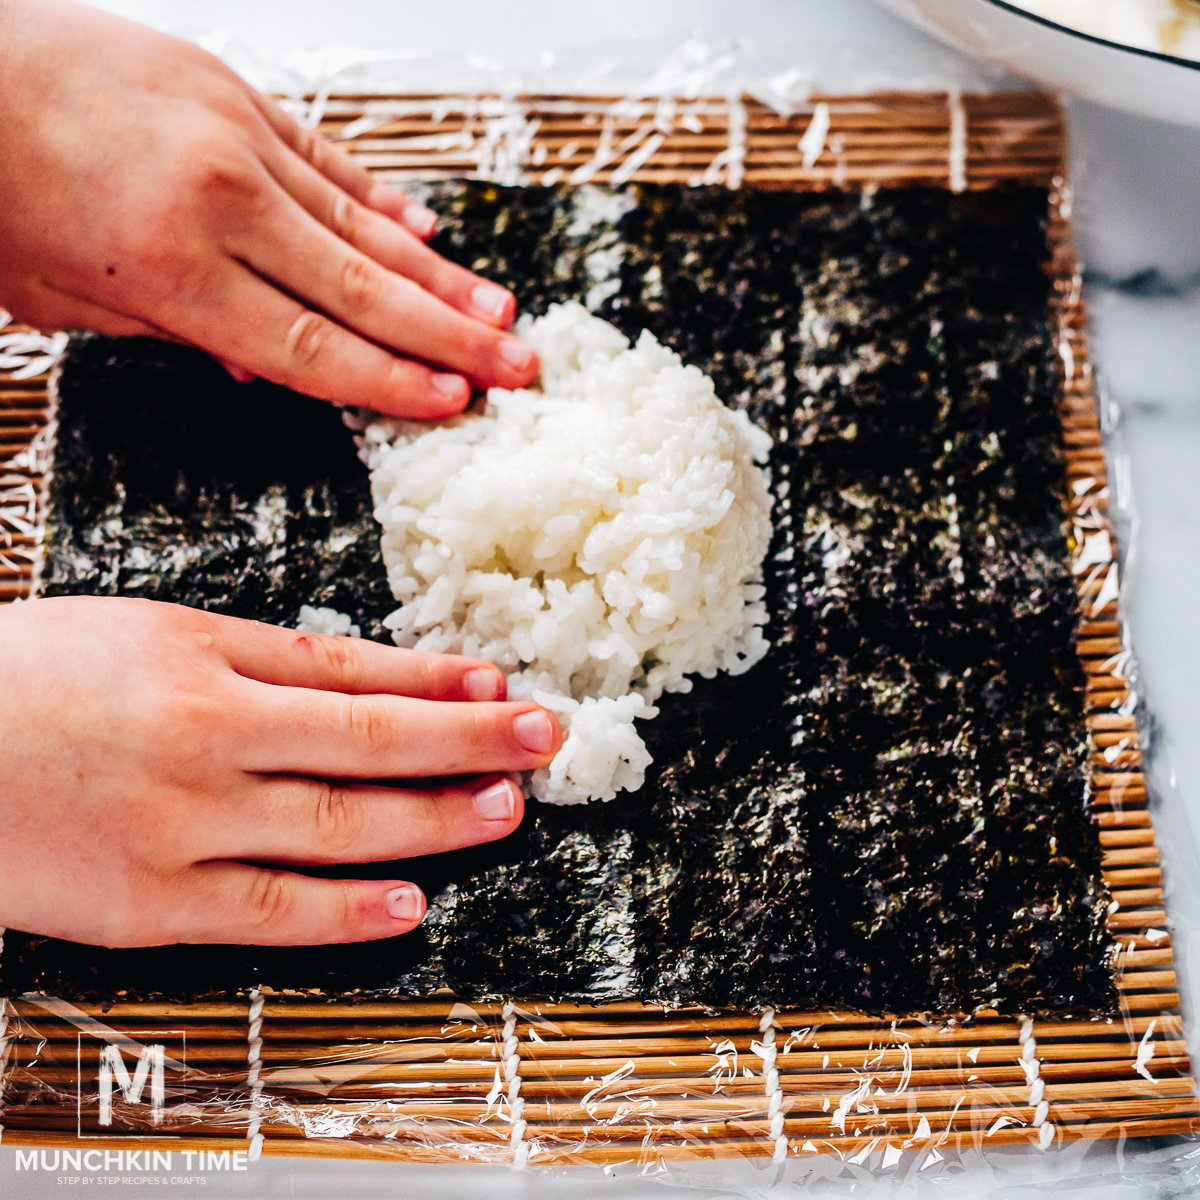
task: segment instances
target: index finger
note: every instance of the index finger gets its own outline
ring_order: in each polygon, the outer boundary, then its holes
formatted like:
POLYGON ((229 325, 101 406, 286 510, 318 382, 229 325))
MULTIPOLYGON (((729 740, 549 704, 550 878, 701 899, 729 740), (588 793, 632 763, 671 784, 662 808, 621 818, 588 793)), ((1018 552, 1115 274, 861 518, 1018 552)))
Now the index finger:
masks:
POLYGON ((355 199, 285 147, 264 159, 279 184, 308 212, 339 237, 395 273, 406 276, 457 309, 504 329, 511 325, 515 316, 515 299, 509 291, 444 258, 413 233, 355 199))
POLYGON ((407 779, 519 772, 546 766, 562 744, 562 730, 553 715, 533 702, 481 703, 445 703, 404 696, 373 694, 340 694, 328 691, 270 687, 247 680, 236 700, 246 741, 242 767, 251 773, 345 780, 407 779))
POLYGON ((353 160, 349 154, 316 132, 301 125, 270 98, 254 91, 255 104, 270 127, 291 150, 331 181, 363 204, 400 222, 424 240, 431 237, 436 229, 436 214, 398 189, 372 177, 368 171, 353 160))
POLYGON ((217 648, 236 673, 263 683, 352 694, 387 694, 448 701, 502 701, 506 693, 505 677, 493 664, 467 657, 428 653, 387 646, 364 639, 315 634, 219 615, 213 629, 217 648))

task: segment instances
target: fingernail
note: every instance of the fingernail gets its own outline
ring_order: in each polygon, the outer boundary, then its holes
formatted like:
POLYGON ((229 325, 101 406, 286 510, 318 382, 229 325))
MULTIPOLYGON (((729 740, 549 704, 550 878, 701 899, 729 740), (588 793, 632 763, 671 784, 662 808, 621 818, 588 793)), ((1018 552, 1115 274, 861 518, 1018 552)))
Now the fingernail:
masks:
POLYGON ((509 300, 509 296, 507 292, 497 286, 488 284, 480 284, 474 287, 470 295, 470 300, 473 307, 485 316, 498 320, 504 316, 509 300))
POLYGON ((483 819, 491 821, 510 821, 515 813, 515 801, 512 782, 505 780, 501 780, 485 787, 476 792, 473 798, 476 809, 483 819))
POLYGON ((385 900, 388 913, 394 919, 408 923, 418 922, 424 915, 424 900, 422 892, 414 885, 406 884, 388 891, 385 900))
POLYGON ((436 214, 431 210, 419 204, 411 204, 406 206, 402 214, 402 220, 412 232, 423 238, 429 236, 434 230, 437 220, 436 214))
POLYGON ((514 338, 508 338, 500 343, 499 351, 501 358, 507 363, 516 369, 523 370, 531 365, 534 354, 533 348, 514 338))
POLYGON ((463 678, 464 691, 469 701, 493 701, 501 698, 503 691, 503 680, 498 671, 485 668, 477 668, 467 672, 463 678))
POLYGON ((545 710, 534 710, 523 714, 514 719, 513 726, 518 742, 526 751, 536 754, 547 754, 555 744, 556 736, 553 719, 545 710))
POLYGON ((458 375, 445 373, 434 373, 432 377, 432 387, 438 394, 450 399, 464 403, 469 396, 470 386, 463 377, 458 375))

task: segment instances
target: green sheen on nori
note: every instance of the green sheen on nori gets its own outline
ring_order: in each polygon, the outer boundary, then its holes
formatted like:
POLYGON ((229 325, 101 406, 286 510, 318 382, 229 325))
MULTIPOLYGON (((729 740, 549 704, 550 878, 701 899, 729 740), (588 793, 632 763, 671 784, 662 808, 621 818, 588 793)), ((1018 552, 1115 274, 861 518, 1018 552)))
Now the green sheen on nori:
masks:
MULTIPOLYGON (((430 915, 418 933, 388 942, 317 949, 192 948, 105 951, 10 933, 3 958, 3 988, 90 998, 209 995, 265 985, 329 994, 424 994, 445 986, 464 996, 848 1007, 880 1012, 1029 1011, 1110 1012, 1115 1005, 1096 835, 1087 813, 1082 673, 1073 647, 1078 611, 1067 559, 1048 278, 1045 191, 1025 188, 957 196, 934 190, 802 194, 638 187, 615 199, 600 192, 449 183, 428 191, 442 218, 437 248, 512 288, 526 312, 578 296, 632 336, 645 327, 713 377, 720 395, 772 433, 776 532, 767 568, 772 652, 746 676, 699 682, 691 694, 664 698, 661 718, 644 726, 656 762, 642 791, 612 803, 562 809, 532 804, 520 832, 503 842, 455 854, 341 873, 414 878, 430 892, 430 915)), ((79 339, 66 360, 45 593, 138 594, 291 625, 302 603, 329 604, 353 614, 372 637, 390 608, 366 480, 336 410, 261 383, 238 387, 199 355, 161 344, 79 339)))

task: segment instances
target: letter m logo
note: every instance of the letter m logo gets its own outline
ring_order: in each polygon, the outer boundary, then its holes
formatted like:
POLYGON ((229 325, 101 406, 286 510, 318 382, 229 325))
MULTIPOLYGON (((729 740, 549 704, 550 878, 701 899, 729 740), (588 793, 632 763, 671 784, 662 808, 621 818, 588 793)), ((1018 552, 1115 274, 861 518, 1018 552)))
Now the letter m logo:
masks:
POLYGON ((131 1077, 119 1045, 107 1044, 101 1048, 99 1055, 99 1106, 98 1123, 102 1126, 111 1126, 113 1122, 113 1092, 115 1084, 128 1104, 146 1103, 142 1098, 149 1084, 149 1101, 152 1123, 157 1125, 162 1122, 165 1099, 164 1065, 165 1053, 163 1044, 138 1045, 138 1059, 131 1077))

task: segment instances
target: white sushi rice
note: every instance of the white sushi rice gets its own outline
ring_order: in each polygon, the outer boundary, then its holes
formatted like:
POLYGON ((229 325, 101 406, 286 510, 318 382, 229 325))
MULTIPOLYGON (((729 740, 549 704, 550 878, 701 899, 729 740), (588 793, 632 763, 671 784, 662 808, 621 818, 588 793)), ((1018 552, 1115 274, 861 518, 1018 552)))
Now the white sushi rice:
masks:
POLYGON ((350 616, 330 607, 317 607, 304 605, 300 608, 296 626, 297 631, 322 635, 360 637, 360 627, 354 624, 350 616))
POLYGON ((559 804, 607 799, 640 785, 651 758, 633 722, 657 715, 654 702, 665 691, 689 691, 691 674, 742 673, 766 653, 762 563, 771 533, 769 483, 762 464, 771 446, 769 437, 719 400, 709 378, 643 331, 633 348, 615 328, 570 302, 518 327, 542 359, 542 376, 533 389, 488 391, 485 408, 436 426, 379 418, 365 427, 363 437, 390 586, 400 606, 386 621, 399 645, 479 657, 496 663, 508 676, 510 697, 534 699, 559 715, 566 741, 551 765, 533 777, 533 794, 559 804))

